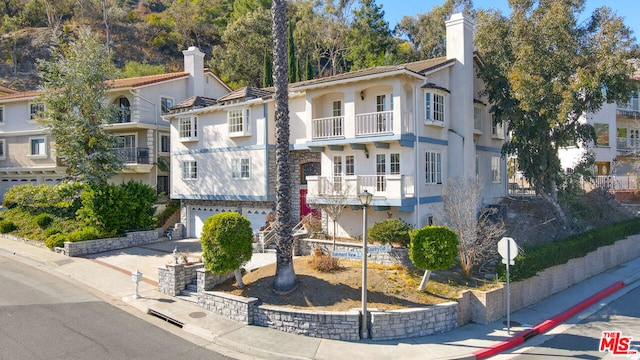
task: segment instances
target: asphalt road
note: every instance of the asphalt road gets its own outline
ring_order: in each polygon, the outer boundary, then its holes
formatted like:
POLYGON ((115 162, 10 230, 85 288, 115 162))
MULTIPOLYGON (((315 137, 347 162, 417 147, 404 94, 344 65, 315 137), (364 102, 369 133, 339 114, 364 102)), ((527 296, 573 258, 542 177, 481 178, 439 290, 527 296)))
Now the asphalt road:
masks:
POLYGON ((553 336, 548 341, 529 349, 521 355, 511 358, 521 360, 546 359, 600 359, 604 358, 613 359, 640 359, 640 355, 631 356, 627 355, 614 355, 610 353, 599 351, 600 340, 603 332, 618 331, 623 337, 632 336, 632 350, 640 352, 640 300, 640 286, 629 292, 560 334, 553 336))
POLYGON ((93 360, 106 359, 231 359, 207 348, 208 344, 201 340, 189 339, 189 334, 179 334, 183 331, 158 319, 147 316, 144 320, 137 316, 107 302, 91 290, 70 282, 57 275, 44 272, 45 267, 36 268, 8 258, 0 254, 0 359, 89 359, 93 360))

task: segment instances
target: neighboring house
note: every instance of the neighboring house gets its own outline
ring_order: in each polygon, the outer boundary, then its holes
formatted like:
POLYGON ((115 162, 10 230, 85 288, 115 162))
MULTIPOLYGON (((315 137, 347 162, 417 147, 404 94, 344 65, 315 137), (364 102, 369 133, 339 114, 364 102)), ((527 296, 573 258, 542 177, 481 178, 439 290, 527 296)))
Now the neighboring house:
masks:
MULTIPOLYGON (((394 66, 384 66, 291 84, 289 89, 291 194, 294 221, 324 204, 343 198, 347 204, 338 223, 338 236, 362 236, 362 214, 356 195, 365 189, 373 194, 370 225, 391 216, 400 218, 418 228, 432 223, 442 211, 442 191, 447 180, 456 177, 479 177, 483 184, 484 204, 496 204, 506 195, 506 165, 500 154, 505 132, 502 126, 492 126, 490 107, 480 94, 483 87, 475 72, 481 61, 474 53, 472 44, 473 24, 458 13, 447 22, 447 57, 394 66)), ((176 107, 165 119, 171 120, 172 164, 172 197, 182 201, 182 219, 189 237, 199 237, 205 219, 220 211, 237 211, 251 220, 254 231, 258 231, 275 205, 275 128, 272 89, 244 88, 217 99, 193 98, 176 107)), ((325 226, 330 232, 334 226, 325 226)))
MULTIPOLYGON (((559 155, 563 168, 569 173, 586 152, 592 152, 595 158, 593 173, 595 178, 591 185, 617 192, 620 198, 624 197, 623 193, 631 193, 638 189, 638 175, 640 171, 640 107, 637 90, 627 104, 604 103, 601 109, 595 113, 589 113, 582 117, 581 121, 591 124, 594 128, 596 135, 596 141, 581 147, 570 147, 561 149, 559 155)), ((640 77, 636 74, 633 79, 640 81, 640 77)))
MULTIPOLYGON (((170 156, 170 139, 169 124, 160 117, 178 101, 193 95, 220 97, 231 91, 226 84, 204 67, 203 53, 193 46, 184 52, 184 72, 179 72, 114 80, 105 100, 119 108, 113 123, 107 126, 117 137, 117 146, 113 149, 125 162, 126 168, 110 180, 115 183, 132 180, 140 181, 168 194, 170 190, 169 160, 170 156)), ((0 198, 11 186, 28 183, 37 184, 58 182, 66 176, 64 164, 56 157, 54 141, 43 126, 34 119, 37 113, 43 109, 39 91, 11 93, 0 97, 0 198)))

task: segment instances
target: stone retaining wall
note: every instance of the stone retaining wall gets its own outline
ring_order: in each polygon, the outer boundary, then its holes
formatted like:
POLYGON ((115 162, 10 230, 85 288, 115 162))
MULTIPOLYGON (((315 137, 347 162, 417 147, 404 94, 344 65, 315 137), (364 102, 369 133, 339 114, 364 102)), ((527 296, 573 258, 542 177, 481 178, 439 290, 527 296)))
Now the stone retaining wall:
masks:
POLYGON ((350 341, 356 341, 360 339, 359 331, 360 327, 360 311, 339 312, 317 311, 293 309, 262 305, 257 307, 253 324, 271 328, 290 333, 319 338, 350 341))
POLYGON ((197 270, 204 267, 204 263, 200 263, 189 265, 181 264, 168 264, 163 267, 158 267, 158 279, 159 291, 165 294, 172 296, 179 295, 181 291, 197 277, 197 270))
POLYGON ((129 232, 123 237, 100 239, 75 242, 65 242, 63 253, 68 256, 73 257, 86 255, 126 248, 164 241, 162 227, 154 230, 144 231, 129 232))
POLYGON ((256 309, 259 299, 255 298, 250 298, 238 296, 222 292, 206 291, 198 294, 198 305, 207 310, 244 324, 253 324, 256 309))
MULTIPOLYGON (((533 277, 522 281, 511 283, 510 308, 512 312, 516 311, 536 303, 575 284, 601 273, 630 260, 640 257, 640 235, 633 235, 612 245, 601 247, 582 258, 576 258, 569 260, 566 264, 558 265, 544 270, 533 277)), ((465 293, 458 299, 460 324, 461 325, 470 321, 485 324, 504 318, 506 314, 506 292, 504 288, 500 288, 488 291, 471 290, 465 293)), ((518 266, 517 261, 514 266, 518 266)))
POLYGON ((432 306, 421 308, 402 309, 383 312, 375 311, 371 311, 371 336, 372 340, 391 340, 402 339, 412 337, 425 336, 449 331, 457 327, 457 318, 458 302, 449 302, 432 306))
MULTIPOLYGON (((367 253, 368 262, 375 263, 387 266, 397 265, 410 267, 414 267, 408 256, 408 248, 393 248, 389 253, 367 253)), ((306 239, 299 239, 295 255, 308 255, 312 254, 316 247, 320 247, 325 254, 330 254, 333 250, 333 240, 306 239)), ((350 242, 336 242, 336 251, 362 252, 362 244, 350 242)))
POLYGON ((205 291, 209 291, 213 290, 215 286, 224 282, 229 279, 234 278, 234 272, 229 272, 225 274, 215 274, 206 270, 203 265, 202 267, 196 270, 197 274, 197 290, 199 294, 205 291))

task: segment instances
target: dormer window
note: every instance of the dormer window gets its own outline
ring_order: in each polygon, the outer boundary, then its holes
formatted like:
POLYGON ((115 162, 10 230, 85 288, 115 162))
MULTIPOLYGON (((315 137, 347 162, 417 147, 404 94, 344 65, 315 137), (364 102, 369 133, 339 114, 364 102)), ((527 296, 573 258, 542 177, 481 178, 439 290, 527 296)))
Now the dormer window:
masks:
POLYGON ((114 104, 116 107, 116 112, 114 116, 114 123, 127 123, 131 122, 131 115, 130 102, 126 97, 122 96, 115 100, 114 104))
POLYGON ((229 136, 232 137, 247 136, 251 135, 249 126, 250 110, 248 109, 234 109, 228 111, 227 115, 228 121, 228 126, 229 136))
POLYGON ((445 110, 445 102, 446 94, 442 92, 436 91, 427 91, 424 96, 425 114, 425 124, 444 126, 446 113, 445 110))
POLYGON ((192 116, 190 117, 185 117, 179 118, 178 128, 179 134, 179 140, 183 142, 190 141, 197 141, 198 137, 197 121, 197 117, 192 116))

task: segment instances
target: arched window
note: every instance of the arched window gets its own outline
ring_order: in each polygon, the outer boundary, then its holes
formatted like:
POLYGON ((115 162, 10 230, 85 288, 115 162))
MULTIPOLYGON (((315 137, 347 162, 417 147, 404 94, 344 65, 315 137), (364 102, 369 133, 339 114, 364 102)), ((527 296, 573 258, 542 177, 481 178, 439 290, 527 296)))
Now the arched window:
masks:
POLYGON ((122 96, 117 98, 114 103, 116 107, 116 112, 114 116, 114 122, 119 123, 127 123, 131 122, 131 118, 130 103, 126 97, 122 96))

